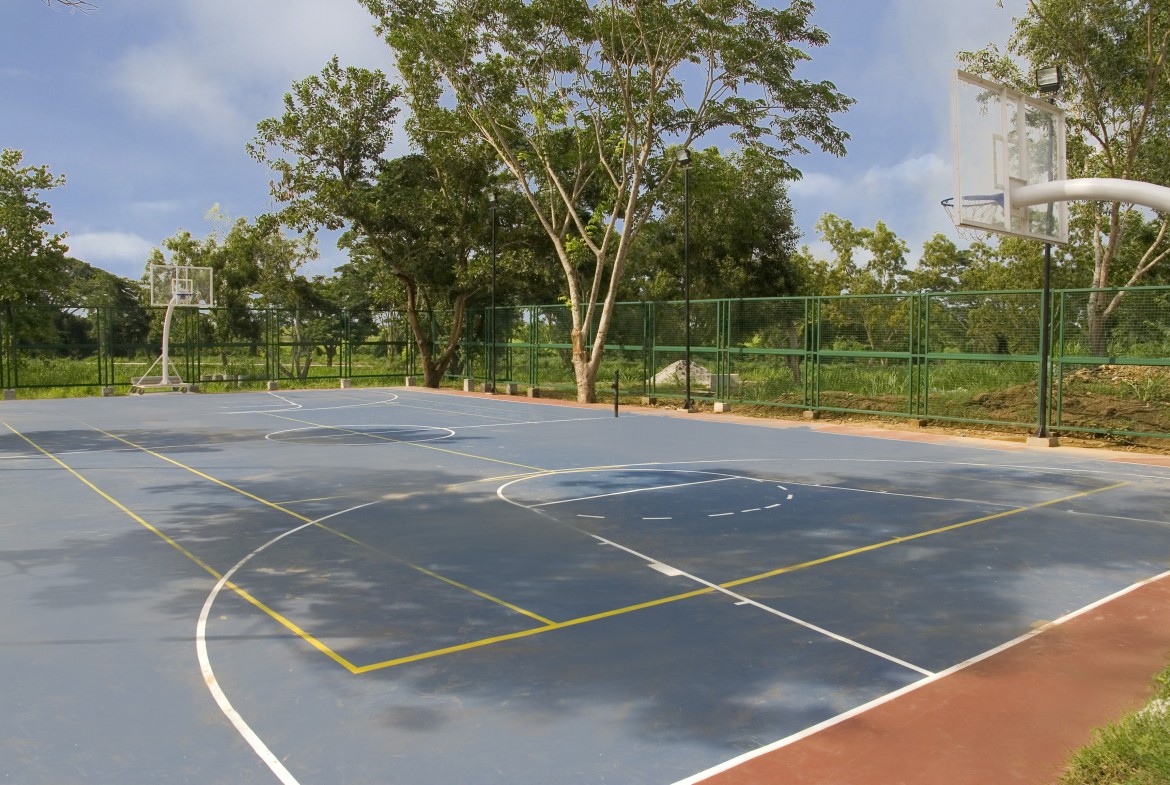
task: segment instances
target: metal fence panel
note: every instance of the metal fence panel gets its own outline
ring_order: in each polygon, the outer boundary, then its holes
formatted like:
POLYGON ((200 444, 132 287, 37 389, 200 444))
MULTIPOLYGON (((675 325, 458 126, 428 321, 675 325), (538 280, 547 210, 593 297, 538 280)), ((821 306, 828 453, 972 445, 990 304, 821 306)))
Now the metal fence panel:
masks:
MULTIPOLYGON (((1039 419, 1040 291, 1006 291, 692 301, 688 325, 685 302, 617 303, 607 333, 596 390, 603 395, 617 373, 623 393, 683 399, 689 334, 692 397, 753 406, 862 413, 1027 427, 1039 419)), ((344 377, 393 382, 421 374, 420 350, 404 313, 397 311, 347 312, 337 308, 303 309, 177 309, 172 322, 170 356, 180 376, 213 389, 259 386, 274 379, 297 384, 328 384, 344 377)), ((1170 286, 1054 291, 1050 400, 1044 402, 1053 431, 1101 433, 1122 436, 1170 435, 1170 286)), ((165 308, 2 306, 0 310, 0 386, 33 394, 93 394, 100 388, 126 388, 158 358, 165 308)), ((467 309, 461 339, 445 378, 505 382, 567 393, 575 390, 571 309, 562 305, 467 309)), ((447 344, 451 314, 437 313, 422 316, 423 341, 437 356, 447 344)), ((596 339, 599 311, 582 335, 587 347, 596 339)))

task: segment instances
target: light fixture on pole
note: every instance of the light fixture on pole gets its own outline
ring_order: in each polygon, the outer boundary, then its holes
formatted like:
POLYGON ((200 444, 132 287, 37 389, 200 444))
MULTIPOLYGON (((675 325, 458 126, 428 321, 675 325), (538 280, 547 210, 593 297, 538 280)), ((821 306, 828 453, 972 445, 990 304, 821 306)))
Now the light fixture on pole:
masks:
POLYGON ((489 355, 490 375, 489 392, 496 393, 496 364, 495 305, 497 249, 496 240, 497 218, 497 206, 498 198, 495 190, 488 190, 487 197, 489 205, 491 224, 491 275, 489 319, 489 341, 488 345, 489 355))
MULTIPOLYGON (((1052 244, 1045 241, 1041 299, 1040 363, 1038 381, 1038 400, 1037 429, 1034 435, 1039 439, 1049 439, 1048 419, 1049 372, 1051 349, 1051 282, 1052 244)), ((1036 84, 1039 91, 1049 96, 1047 100, 1051 103, 1055 103, 1055 94, 1060 90, 1062 82, 1062 73, 1059 66, 1047 66, 1036 70, 1036 84)), ((1051 128, 1048 137, 1048 177, 1052 177, 1054 152, 1051 128)), ((1047 213, 1048 221, 1046 232, 1052 234, 1053 207, 1050 202, 1047 213)))
POLYGON ((689 233, 689 167, 691 159, 688 147, 681 147, 676 149, 674 154, 677 162, 683 170, 684 184, 684 227, 683 250, 684 261, 683 280, 684 302, 685 378, 685 397, 683 407, 685 411, 690 411, 692 407, 691 392, 691 339, 690 292, 689 233))
POLYGON ((1046 94, 1055 93, 1060 90, 1062 83, 1062 72, 1060 66, 1047 66, 1036 69, 1036 86, 1040 92, 1046 94))

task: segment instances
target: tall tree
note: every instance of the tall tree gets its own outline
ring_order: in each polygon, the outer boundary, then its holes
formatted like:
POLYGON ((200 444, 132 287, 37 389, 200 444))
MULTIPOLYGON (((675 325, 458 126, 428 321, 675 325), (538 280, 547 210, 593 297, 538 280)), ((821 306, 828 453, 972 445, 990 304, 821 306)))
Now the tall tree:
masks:
MULTIPOLYGON (((1163 0, 1029 0, 1027 14, 1016 20, 1008 51, 1034 66, 1061 65, 1065 82, 1059 101, 1068 111, 1070 177, 1105 177, 1137 180, 1163 185, 1170 185, 1170 5, 1163 0)), ((1141 211, 1143 228, 1134 227, 1132 204, 1090 202, 1073 206, 1072 241, 1092 254, 1092 287, 1142 284, 1153 270, 1170 255, 1170 216, 1158 214, 1150 222, 1141 211), (1149 243, 1138 249, 1126 236, 1131 230, 1149 238, 1149 243)), ((970 70, 1030 92, 1036 88, 1015 60, 991 44, 981 51, 961 53, 960 58, 970 70)), ((1107 323, 1124 298, 1124 293, 1095 292, 1090 298, 1087 316, 1091 352, 1101 355, 1107 352, 1107 323)))
POLYGON ((689 145, 713 130, 724 129, 740 144, 766 151, 782 160, 806 150, 805 143, 842 155, 847 136, 830 118, 852 103, 830 83, 796 79, 793 70, 808 57, 806 47, 825 45, 828 36, 809 21, 814 5, 808 0, 795 0, 785 9, 764 8, 749 0, 461 0, 359 0, 376 18, 376 28, 394 51, 413 111, 422 117, 448 104, 490 145, 539 220, 553 247, 566 283, 572 319, 572 359, 580 401, 593 401, 602 352, 630 251, 676 165, 669 148, 689 145))
POLYGON ((0 303, 7 305, 51 303, 59 299, 67 284, 67 267, 64 234, 51 233, 53 218, 50 205, 42 200, 40 192, 64 185, 64 176, 53 176, 47 166, 23 166, 23 152, 13 149, 4 149, 0 154, 0 303))
POLYGON ((688 193, 684 195, 682 179, 674 177, 660 193, 659 216, 649 220, 633 249, 621 295, 623 299, 674 300, 683 298, 684 197, 689 199, 689 227, 690 297, 698 299, 790 296, 802 293, 802 270, 793 262, 799 234, 787 193, 788 171, 773 158, 748 149, 724 156, 715 148, 692 152, 688 193))
POLYGON ((284 116, 260 122, 255 140, 247 147, 254 158, 270 165, 281 177, 273 186, 274 194, 287 204, 281 219, 298 228, 348 228, 341 242, 366 263, 371 262, 393 275, 405 295, 405 309, 422 364, 425 385, 437 388, 459 346, 468 300, 485 285, 488 263, 483 252, 488 226, 487 192, 491 167, 489 153, 482 144, 457 133, 443 133, 420 128, 412 136, 426 152, 389 161, 384 158, 398 112, 399 91, 381 72, 349 67, 343 69, 335 56, 320 73, 295 83, 286 98, 284 116), (436 346, 429 326, 437 319, 447 326, 445 338, 436 346))
POLYGON ((905 291, 907 282, 906 255, 909 246, 879 220, 873 228, 857 227, 850 221, 826 212, 816 223, 816 232, 833 251, 833 260, 817 261, 805 248, 801 254, 808 267, 808 274, 814 293, 821 295, 870 295, 875 297, 833 300, 827 307, 830 319, 843 339, 860 336, 857 340, 870 350, 882 350, 889 342, 900 340, 899 332, 905 319, 905 300, 876 297, 905 291))

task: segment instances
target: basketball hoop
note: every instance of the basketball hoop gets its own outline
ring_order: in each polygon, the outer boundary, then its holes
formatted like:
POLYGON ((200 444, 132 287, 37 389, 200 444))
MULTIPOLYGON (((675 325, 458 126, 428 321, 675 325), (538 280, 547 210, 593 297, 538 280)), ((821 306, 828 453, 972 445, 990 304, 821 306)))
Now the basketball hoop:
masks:
POLYGON ((971 242, 981 239, 988 230, 968 225, 972 223, 992 227, 1003 223, 1004 193, 961 196, 961 204, 956 206, 954 197, 949 197, 941 201, 942 206, 954 224, 959 236, 971 242))
POLYGON ((191 384, 183 381, 170 362, 169 343, 172 318, 176 308, 214 308, 214 285, 212 268, 186 265, 152 264, 149 269, 151 307, 165 307, 161 345, 161 356, 151 365, 143 376, 131 379, 131 391, 141 394, 148 390, 168 390, 186 392, 191 388, 191 384), (151 376, 157 367, 161 375, 151 376))

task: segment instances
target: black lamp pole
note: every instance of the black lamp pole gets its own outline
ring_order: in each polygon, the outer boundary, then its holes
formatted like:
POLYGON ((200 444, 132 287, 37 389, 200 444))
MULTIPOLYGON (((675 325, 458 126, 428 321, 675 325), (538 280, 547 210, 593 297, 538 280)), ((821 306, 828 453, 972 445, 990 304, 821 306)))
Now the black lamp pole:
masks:
POLYGON ((683 409, 688 411, 692 409, 691 386, 691 334, 689 241, 689 176, 690 154, 688 148, 682 147, 675 151, 676 160, 683 170, 684 184, 684 245, 683 249, 684 263, 683 279, 684 299, 685 385, 685 396, 683 409))
MULTIPOLYGON (((1051 318, 1051 274, 1052 242, 1046 242, 1044 246, 1044 260, 1041 299, 1040 363, 1038 383, 1038 425, 1034 436, 1045 439, 1049 438, 1048 423, 1048 412, 1051 318)), ((1061 87, 1062 75, 1059 67, 1046 67, 1037 70, 1036 79, 1039 90, 1047 95, 1050 103, 1055 103, 1055 94, 1061 87)), ((1051 180, 1053 169, 1054 142, 1050 116, 1050 125, 1048 137, 1048 175, 1051 180)), ((1053 207, 1050 202, 1048 206, 1046 231, 1050 235, 1054 234, 1053 219, 1053 207)))
POLYGON ((496 360, 495 309, 496 279, 497 247, 496 241, 497 221, 497 195, 495 191, 489 191, 487 195, 489 204, 491 221, 491 290, 489 320, 490 385, 489 392, 496 393, 496 360))

